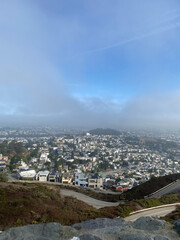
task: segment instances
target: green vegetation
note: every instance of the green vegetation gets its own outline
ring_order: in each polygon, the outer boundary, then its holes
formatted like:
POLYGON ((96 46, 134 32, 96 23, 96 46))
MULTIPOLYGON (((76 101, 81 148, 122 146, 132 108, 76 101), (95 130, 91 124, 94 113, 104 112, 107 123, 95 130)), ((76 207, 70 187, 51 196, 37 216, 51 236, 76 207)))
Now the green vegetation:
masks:
POLYGON ((7 174, 2 172, 0 172, 0 182, 7 182, 8 180, 7 174))
POLYGON ((11 171, 16 168, 17 164, 22 160, 26 162, 27 160, 27 158, 21 154, 15 154, 11 159, 10 161, 9 168, 11 171))
POLYGON ((98 171, 100 171, 110 169, 114 169, 113 165, 109 164, 109 161, 105 160, 99 164, 98 167, 98 171))
POLYGON ((144 200, 136 200, 137 203, 140 204, 141 207, 144 208, 149 208, 161 205, 163 205, 163 203, 158 199, 144 199, 146 200, 142 199, 144 200))
POLYGON ((39 148, 35 148, 37 149, 31 150, 30 155, 30 157, 38 158, 40 156, 39 152, 39 148))
POLYGON ((127 206, 123 204, 120 204, 117 208, 119 211, 118 215, 122 217, 125 217, 129 215, 133 210, 130 206, 127 206))
POLYGON ((29 156, 28 153, 28 152, 24 147, 22 142, 18 142, 14 140, 8 143, 8 141, 4 141, 1 143, 0 144, 0 153, 4 155, 4 156, 8 156, 8 157, 10 160, 9 168, 11 172, 15 168, 17 163, 22 159, 23 161, 27 161, 29 156))
POLYGON ((26 154, 26 149, 24 147, 22 142, 16 142, 14 139, 13 142, 12 140, 9 144, 8 141, 4 141, 1 143, 0 144, 0 153, 6 156, 12 157, 17 154, 22 154, 22 156, 25 152, 26 154))
POLYGON ((157 198, 148 199, 144 199, 136 200, 135 202, 139 204, 142 208, 149 208, 158 206, 167 204, 178 203, 180 202, 180 195, 179 193, 177 194, 173 194, 165 195, 160 198, 156 199, 157 198))
POLYGON ((171 222, 175 220, 178 220, 180 217, 180 206, 178 206, 177 205, 176 210, 169 214, 164 217, 160 218, 163 219, 166 221, 171 222))

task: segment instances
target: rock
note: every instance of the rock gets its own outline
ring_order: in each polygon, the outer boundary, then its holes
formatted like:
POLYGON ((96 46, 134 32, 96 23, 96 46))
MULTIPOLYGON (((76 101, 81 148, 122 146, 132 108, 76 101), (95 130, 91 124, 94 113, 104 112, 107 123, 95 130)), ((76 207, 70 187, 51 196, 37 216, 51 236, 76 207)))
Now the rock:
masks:
POLYGON ((74 228, 79 230, 82 229, 89 229, 87 230, 93 229, 97 229, 113 226, 113 227, 116 226, 120 226, 126 223, 123 218, 116 218, 112 219, 106 218, 100 218, 95 220, 93 220, 95 219, 86 221, 76 224, 73 225, 74 228))
POLYGON ((136 220, 136 221, 132 223, 133 228, 138 229, 144 230, 148 230, 152 231, 162 229, 164 227, 165 221, 156 219, 151 217, 140 217, 140 218, 136 220))
MULTIPOLYGON (((135 223, 125 221, 121 218, 111 219, 102 218, 95 220, 86 221, 81 223, 75 224, 72 227, 68 226, 62 226, 58 223, 52 223, 33 225, 29 225, 21 227, 13 228, 3 232, 0 235, 0 240, 71 240, 118 240, 116 239, 123 240, 178 240, 180 239, 177 233, 172 229, 172 225, 160 220, 155 219, 150 217, 143 217, 133 222, 135 223)), ((178 229, 180 225, 180 220, 173 223, 178 229)))
POLYGON ((169 240, 169 238, 162 236, 156 236, 155 235, 154 240, 169 240))
POLYGON ((128 230, 128 226, 126 225, 121 225, 123 226, 119 225, 121 226, 116 227, 118 226, 110 227, 103 228, 97 229, 95 229, 94 232, 102 234, 118 234, 122 231, 124 231, 128 230))
POLYGON ((180 233, 180 219, 176 220, 171 223, 174 225, 174 229, 179 235, 180 233))
POLYGON ((150 236, 142 234, 126 234, 121 236, 120 235, 119 240, 152 240, 154 239, 150 236))
POLYGON ((79 239, 82 240, 102 240, 102 239, 93 235, 87 234, 79 236, 79 239))
POLYGON ((49 223, 45 224, 30 225, 14 228, 8 229, 10 230, 5 231, 0 234, 0 240, 51 240, 59 240, 62 235, 62 226, 58 223, 49 223))

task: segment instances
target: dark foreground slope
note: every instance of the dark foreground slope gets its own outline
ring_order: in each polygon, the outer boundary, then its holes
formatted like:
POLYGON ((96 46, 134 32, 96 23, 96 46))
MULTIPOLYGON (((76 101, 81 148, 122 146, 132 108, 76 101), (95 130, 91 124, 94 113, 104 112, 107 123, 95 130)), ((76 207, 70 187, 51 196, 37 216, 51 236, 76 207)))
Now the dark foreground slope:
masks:
POLYGON ((180 173, 176 174, 173 174, 160 177, 154 177, 152 178, 148 181, 144 183, 139 185, 140 186, 135 187, 121 195, 120 198, 121 199, 132 200, 137 199, 141 199, 148 195, 149 195, 160 189, 177 180, 178 179, 180 179, 180 173))

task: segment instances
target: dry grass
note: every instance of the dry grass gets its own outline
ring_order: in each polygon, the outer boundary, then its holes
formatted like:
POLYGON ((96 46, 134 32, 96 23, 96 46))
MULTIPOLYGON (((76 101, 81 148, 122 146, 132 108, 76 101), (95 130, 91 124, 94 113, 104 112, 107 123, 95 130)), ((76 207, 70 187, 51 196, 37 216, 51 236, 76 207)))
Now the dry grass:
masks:
POLYGON ((56 186, 45 186, 41 184, 15 183, 0 183, 0 231, 14 226, 18 226, 28 224, 36 223, 55 222, 59 222, 64 225, 71 225, 75 223, 83 221, 94 218, 103 217, 114 217, 118 216, 119 210, 113 212, 111 208, 109 208, 98 210, 79 200, 75 199, 71 197, 64 197, 60 195, 60 188, 56 186))

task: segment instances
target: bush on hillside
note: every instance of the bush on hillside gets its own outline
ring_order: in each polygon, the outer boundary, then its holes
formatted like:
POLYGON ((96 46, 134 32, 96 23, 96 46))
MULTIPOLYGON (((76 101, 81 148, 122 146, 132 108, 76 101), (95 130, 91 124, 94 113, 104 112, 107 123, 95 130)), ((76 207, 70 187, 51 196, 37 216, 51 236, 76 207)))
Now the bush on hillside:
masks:
POLYGON ((2 172, 0 172, 0 182, 7 182, 8 180, 7 174, 2 172))

